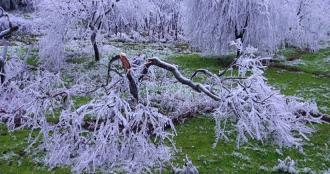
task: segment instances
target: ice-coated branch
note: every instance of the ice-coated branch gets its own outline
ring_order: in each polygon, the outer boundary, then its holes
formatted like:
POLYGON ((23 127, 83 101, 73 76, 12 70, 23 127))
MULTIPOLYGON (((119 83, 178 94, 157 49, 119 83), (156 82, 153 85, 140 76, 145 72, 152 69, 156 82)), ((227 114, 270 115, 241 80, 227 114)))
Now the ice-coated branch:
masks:
POLYGON ((171 64, 167 63, 163 61, 158 58, 151 58, 149 59, 148 59, 143 70, 141 74, 142 74, 139 78, 139 80, 142 80, 144 76, 148 73, 148 70, 150 66, 156 66, 171 72, 178 81, 184 85, 188 86, 197 92, 201 93, 201 92, 205 94, 213 99, 217 101, 221 100, 222 99, 218 96, 214 94, 206 88, 206 87, 199 83, 195 83, 192 81, 183 76, 177 68, 177 67, 171 64))
POLYGON ((201 73, 206 75, 210 77, 214 76, 215 75, 206 69, 199 69, 197 70, 193 73, 193 74, 190 79, 193 80, 193 78, 197 76, 197 75, 201 73))

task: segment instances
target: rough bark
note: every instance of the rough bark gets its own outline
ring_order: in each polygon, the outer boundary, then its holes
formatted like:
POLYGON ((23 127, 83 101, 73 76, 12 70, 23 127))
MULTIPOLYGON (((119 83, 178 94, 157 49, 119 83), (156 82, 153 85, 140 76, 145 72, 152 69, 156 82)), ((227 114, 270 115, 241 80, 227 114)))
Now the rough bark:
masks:
POLYGON ((102 21, 103 17, 110 13, 114 5, 112 5, 112 7, 105 11, 104 14, 98 16, 96 10, 93 14, 92 20, 91 21, 89 25, 89 27, 91 30, 92 31, 91 40, 93 47, 95 59, 95 61, 99 61, 100 59, 100 54, 98 46, 96 41, 97 31, 99 31, 102 27, 103 22, 102 21))
POLYGON ((93 47, 95 59, 95 61, 99 61, 100 59, 100 54, 98 46, 96 40, 96 34, 97 36, 96 32, 93 32, 91 36, 91 40, 93 47))
POLYGON ((5 63, 1 58, 0 61, 0 80, 1 84, 4 83, 5 79, 5 63))

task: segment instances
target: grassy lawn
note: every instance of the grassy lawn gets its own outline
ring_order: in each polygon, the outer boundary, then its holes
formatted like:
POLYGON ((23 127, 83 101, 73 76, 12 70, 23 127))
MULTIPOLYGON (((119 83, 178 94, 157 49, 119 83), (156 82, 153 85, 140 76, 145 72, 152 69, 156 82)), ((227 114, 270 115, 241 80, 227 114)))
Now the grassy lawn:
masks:
POLYGON ((229 142, 221 141, 213 150, 212 146, 214 142, 214 123, 212 119, 203 116, 189 120, 183 125, 177 126, 178 135, 176 139, 178 149, 182 151, 179 154, 179 159, 182 159, 187 154, 201 173, 271 173, 273 168, 277 163, 277 159, 281 159, 283 160, 288 156, 297 161, 297 167, 302 169, 305 168, 310 168, 318 172, 323 171, 329 168, 330 158, 330 149, 326 147, 330 142, 330 138, 329 134, 330 130, 330 125, 318 125, 318 132, 311 138, 311 142, 304 146, 304 155, 295 149, 279 149, 278 146, 270 144, 262 144, 259 142, 254 142, 252 141, 248 144, 241 146, 240 149, 236 148, 236 140, 234 135, 231 136, 229 142))
POLYGON ((234 57, 232 56, 212 57, 203 57, 197 54, 187 54, 185 55, 180 55, 171 57, 167 60, 170 62, 176 64, 180 66, 179 68, 181 68, 189 71, 190 70, 196 70, 202 68, 204 68, 215 73, 219 71, 221 67, 225 67, 225 66, 229 65, 234 57))
MULTIPOLYGON (((303 153, 295 149, 280 149, 275 145, 268 143, 263 144, 251 141, 250 143, 240 147, 240 149, 236 148, 235 132, 232 130, 229 142, 220 141, 215 148, 211 148, 214 142, 214 121, 206 116, 199 116, 186 122, 185 124, 177 126, 178 135, 175 139, 179 152, 176 159, 177 163, 182 165, 182 160, 186 153, 189 157, 198 168, 201 173, 271 173, 273 166, 277 164, 277 159, 284 159, 288 156, 297 161, 297 165, 299 169, 310 168, 317 173, 326 170, 330 168, 330 150, 328 146, 330 143, 330 125, 315 125, 318 131, 311 137, 311 141, 305 145, 303 153)), ((308 53, 298 55, 302 57, 298 60, 305 63, 289 63, 290 66, 294 66, 299 68, 303 71, 293 72, 278 68, 272 68, 267 70, 266 74, 271 84, 282 92, 287 95, 296 95, 304 98, 307 100, 315 100, 319 105, 321 110, 330 114, 330 77, 318 76, 310 72, 330 72, 330 66, 329 55, 330 49, 324 49, 316 53, 312 54, 308 53)), ((29 130, 24 130, 16 132, 8 132, 4 126, 0 124, 0 174, 14 173, 15 174, 28 173, 70 173, 70 169, 56 169, 50 170, 40 163, 34 161, 23 151, 27 146, 27 141, 29 134, 29 130)), ((211 71, 216 72, 222 67, 230 63, 230 57, 202 57, 198 55, 182 55, 169 58, 168 60, 173 63, 177 63, 181 68, 188 69, 188 73, 199 68, 206 68, 211 71)), ((75 97, 75 104, 77 107, 88 102, 91 98, 81 97, 75 97)), ((285 53, 287 57, 299 54, 292 50, 285 53)), ((28 60, 32 64, 36 64, 35 60, 28 60)))
POLYGON ((318 51, 319 52, 311 53, 305 52, 297 50, 290 49, 284 52, 285 58, 286 56, 288 60, 292 60, 291 61, 287 61, 285 64, 290 66, 294 66, 299 68, 303 71, 307 72, 308 73, 312 73, 316 72, 325 74, 330 75, 330 50, 329 48, 325 48, 318 51))
POLYGON ((0 174, 41 174, 56 173, 61 174, 70 173, 70 169, 57 169, 51 170, 39 162, 35 161, 28 156, 24 151, 28 145, 28 141, 30 130, 23 130, 12 132, 8 132, 4 125, 0 123, 0 174))

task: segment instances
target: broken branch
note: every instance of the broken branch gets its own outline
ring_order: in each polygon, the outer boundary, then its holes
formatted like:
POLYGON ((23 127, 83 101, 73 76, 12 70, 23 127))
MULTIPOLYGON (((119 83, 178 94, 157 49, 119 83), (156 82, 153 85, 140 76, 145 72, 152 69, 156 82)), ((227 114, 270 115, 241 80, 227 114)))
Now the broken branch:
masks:
POLYGON ((126 72, 126 76, 128 80, 129 84, 130 92, 134 98, 138 101, 139 97, 138 96, 138 88, 133 76, 131 69, 131 64, 128 59, 124 54, 121 54, 114 57, 109 61, 108 68, 108 80, 110 77, 110 72, 114 70, 110 67, 112 67, 112 63, 116 61, 116 60, 120 60, 122 64, 122 66, 125 70, 126 72))

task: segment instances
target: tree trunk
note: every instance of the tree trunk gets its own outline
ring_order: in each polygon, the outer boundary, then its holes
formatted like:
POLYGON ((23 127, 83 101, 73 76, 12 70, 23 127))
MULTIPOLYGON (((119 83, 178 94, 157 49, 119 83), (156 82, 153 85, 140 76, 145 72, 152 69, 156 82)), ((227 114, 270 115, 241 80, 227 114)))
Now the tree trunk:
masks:
POLYGON ((5 68, 4 70, 5 61, 4 63, 1 59, 0 61, 0 80, 1 84, 4 83, 5 79, 5 68))
POLYGON ((5 45, 3 49, 2 56, 1 54, 0 61, 0 80, 1 84, 4 83, 5 79, 5 63, 7 51, 8 45, 5 45))
POLYGON ((20 0, 0 0, 0 6, 6 10, 7 11, 14 10, 20 7, 26 7, 28 5, 26 1, 20 0))
POLYGON ((93 32, 91 36, 91 40, 93 47, 94 51, 95 61, 99 61, 100 59, 100 55, 97 43, 96 42, 96 34, 97 36, 96 32, 93 32))

